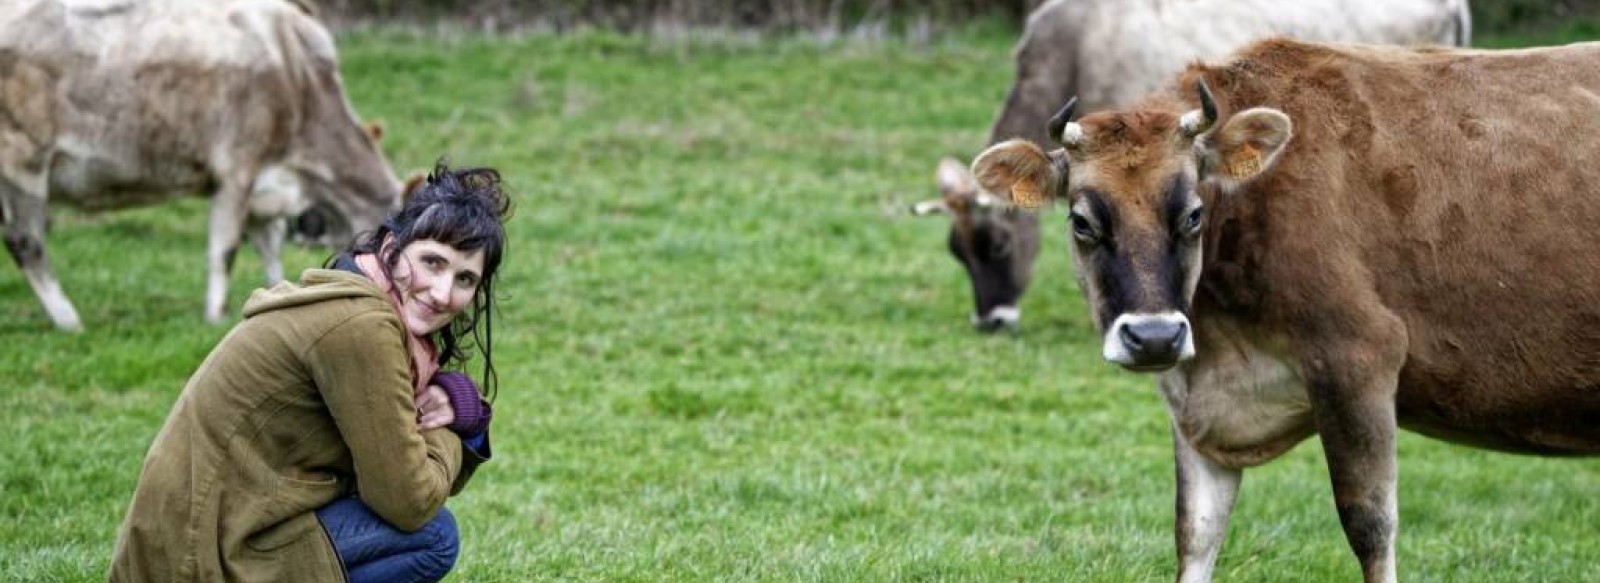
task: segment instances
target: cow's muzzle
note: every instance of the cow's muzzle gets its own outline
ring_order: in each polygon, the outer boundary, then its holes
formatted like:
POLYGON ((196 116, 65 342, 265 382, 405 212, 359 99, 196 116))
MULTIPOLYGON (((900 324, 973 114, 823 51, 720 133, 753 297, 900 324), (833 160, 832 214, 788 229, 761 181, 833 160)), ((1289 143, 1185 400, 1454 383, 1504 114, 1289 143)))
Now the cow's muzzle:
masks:
POLYGON ((320 243, 327 233, 329 221, 323 209, 313 208, 295 217, 292 226, 291 237, 294 242, 308 245, 320 243))
POLYGON ((1020 325, 1020 310, 1013 306, 997 306, 982 314, 975 314, 972 318, 973 325, 978 331, 989 333, 1005 330, 1014 332, 1018 330, 1020 325))
POLYGON ((1188 320, 1181 312, 1168 312, 1156 314, 1122 314, 1107 328, 1103 341, 1103 355, 1106 360, 1137 372, 1158 372, 1170 368, 1179 362, 1194 356, 1193 334, 1188 320))
POLYGON ((290 225, 289 240, 297 244, 308 247, 330 247, 337 250, 347 246, 353 237, 354 233, 348 220, 343 219, 340 211, 332 207, 318 205, 293 218, 290 225))

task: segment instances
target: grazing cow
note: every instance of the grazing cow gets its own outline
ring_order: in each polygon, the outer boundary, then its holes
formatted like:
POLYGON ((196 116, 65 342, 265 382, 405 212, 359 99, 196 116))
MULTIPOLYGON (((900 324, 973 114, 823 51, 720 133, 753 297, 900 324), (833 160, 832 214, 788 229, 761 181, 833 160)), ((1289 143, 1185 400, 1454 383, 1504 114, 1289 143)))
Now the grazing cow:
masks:
POLYGON ((1323 442, 1339 519, 1368 582, 1395 581, 1397 426, 1451 442, 1544 456, 1600 454, 1600 229, 1600 43, 1504 51, 1313 44, 1274 38, 1250 46, 1217 65, 1193 65, 1172 84, 1129 110, 1097 113, 1069 123, 1070 106, 1048 124, 1062 148, 1048 152, 1022 139, 997 144, 979 156, 972 170, 985 190, 1028 206, 1055 199, 1068 207, 1077 278, 1103 337, 1104 358, 1131 371, 1157 372, 1174 431, 1177 475, 1176 529, 1181 581, 1209 581, 1243 469, 1270 461, 1315 433, 1323 442))
POLYGON ((370 229, 398 205, 401 186, 376 145, 377 134, 360 126, 344 95, 333 42, 326 30, 296 5, 279 0, 237 0, 216 3, 173 0, 18 0, 0 4, 0 208, 4 209, 5 243, 58 329, 81 330, 80 317, 57 283, 46 256, 47 199, 61 200, 93 210, 154 203, 171 196, 210 192, 206 318, 221 320, 231 259, 248 225, 271 282, 282 279, 280 252, 288 217, 314 209, 330 239, 347 240, 353 233, 370 229))
MULTIPOLYGON (((1468 45, 1470 24, 1467 0, 1185 0, 1055 0, 1035 10, 1015 51, 1016 80, 990 132, 989 145, 1015 137, 1043 143, 1046 120, 1069 97, 1077 94, 1081 113, 1131 104, 1133 99, 1157 89, 1188 63, 1198 59, 1219 58, 1253 40, 1278 34, 1313 41, 1468 45)), ((975 305, 973 324, 983 332, 1018 326, 1020 299, 1028 285, 1038 248, 1038 217, 989 204, 961 186, 971 181, 940 172, 941 198, 915 205, 914 214, 948 213, 952 219, 947 247, 970 275, 975 305)))

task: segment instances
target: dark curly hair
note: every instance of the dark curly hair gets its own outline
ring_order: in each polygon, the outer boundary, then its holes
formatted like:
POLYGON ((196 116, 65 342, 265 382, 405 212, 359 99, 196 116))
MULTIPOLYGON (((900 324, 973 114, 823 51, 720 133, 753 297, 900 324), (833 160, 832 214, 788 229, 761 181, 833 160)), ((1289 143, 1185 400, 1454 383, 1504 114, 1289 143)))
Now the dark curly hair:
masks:
POLYGON ((375 253, 386 275, 390 277, 406 246, 417 240, 433 240, 464 252, 483 250, 484 265, 471 309, 437 332, 440 366, 467 361, 467 350, 476 347, 483 360, 484 368, 481 390, 491 401, 496 393, 498 382, 491 355, 493 313, 495 309, 494 286, 506 245, 506 238, 503 224, 511 215, 511 200, 501 189, 501 175, 492 168, 450 169, 442 160, 418 187, 410 193, 401 210, 388 218, 375 230, 357 238, 345 251, 350 254, 375 253), (384 240, 391 237, 393 242, 385 247, 384 240))

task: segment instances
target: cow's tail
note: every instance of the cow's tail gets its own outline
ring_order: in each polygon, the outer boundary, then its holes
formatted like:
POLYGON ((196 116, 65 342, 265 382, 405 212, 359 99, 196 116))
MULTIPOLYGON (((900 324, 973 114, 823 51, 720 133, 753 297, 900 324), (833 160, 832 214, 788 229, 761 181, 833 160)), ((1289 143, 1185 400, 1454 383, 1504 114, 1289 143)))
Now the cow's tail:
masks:
POLYGON ((1467 0, 1448 0, 1449 6, 1455 10, 1455 34, 1454 45, 1460 47, 1467 47, 1471 45, 1471 17, 1470 8, 1467 0))

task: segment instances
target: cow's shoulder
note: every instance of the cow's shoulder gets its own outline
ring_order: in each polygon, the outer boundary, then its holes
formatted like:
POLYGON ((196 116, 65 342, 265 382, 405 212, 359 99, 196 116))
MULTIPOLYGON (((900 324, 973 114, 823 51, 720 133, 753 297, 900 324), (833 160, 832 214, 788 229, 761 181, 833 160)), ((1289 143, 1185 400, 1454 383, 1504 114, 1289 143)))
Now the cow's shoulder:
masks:
POLYGON ((337 57, 333 38, 327 30, 302 3, 282 0, 247 0, 230 6, 229 19, 237 25, 248 23, 248 30, 257 36, 260 42, 270 42, 294 47, 317 63, 334 63, 337 57))

